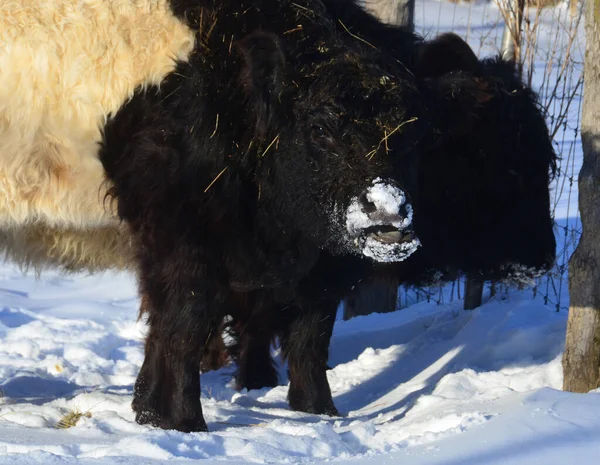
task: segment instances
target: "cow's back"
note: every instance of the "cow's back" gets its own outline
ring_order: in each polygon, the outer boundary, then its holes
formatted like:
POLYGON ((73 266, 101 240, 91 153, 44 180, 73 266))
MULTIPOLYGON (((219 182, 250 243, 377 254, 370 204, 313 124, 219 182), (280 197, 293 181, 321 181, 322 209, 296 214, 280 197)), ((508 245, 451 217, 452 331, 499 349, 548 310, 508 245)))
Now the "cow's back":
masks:
POLYGON ((86 229, 110 224, 115 220, 103 203, 103 169, 97 157, 102 127, 108 115, 117 111, 138 86, 157 85, 175 66, 175 60, 185 60, 193 48, 194 33, 172 15, 167 0, 21 0, 17 1, 0 1, 0 228, 14 227, 35 221, 58 227, 86 229))

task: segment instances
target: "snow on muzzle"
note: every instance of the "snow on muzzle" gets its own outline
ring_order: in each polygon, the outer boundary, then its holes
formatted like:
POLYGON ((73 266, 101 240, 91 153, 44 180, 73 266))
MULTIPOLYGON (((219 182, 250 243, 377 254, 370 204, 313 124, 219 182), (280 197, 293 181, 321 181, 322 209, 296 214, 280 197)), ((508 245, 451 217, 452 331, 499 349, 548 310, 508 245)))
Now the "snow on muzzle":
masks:
POLYGON ((362 254, 379 262, 392 262, 403 261, 416 251, 420 244, 412 228, 412 205, 408 202, 406 194, 392 183, 385 182, 380 178, 376 178, 368 188, 358 197, 352 199, 346 213, 346 226, 352 242, 357 246, 362 254))

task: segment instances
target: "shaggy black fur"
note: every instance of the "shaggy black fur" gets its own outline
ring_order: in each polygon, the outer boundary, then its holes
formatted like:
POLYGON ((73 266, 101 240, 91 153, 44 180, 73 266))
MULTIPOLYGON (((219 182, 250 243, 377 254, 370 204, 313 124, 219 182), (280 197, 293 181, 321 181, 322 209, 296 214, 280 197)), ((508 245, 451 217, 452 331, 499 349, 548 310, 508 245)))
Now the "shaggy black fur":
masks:
POLYGON ((461 270, 484 279, 510 279, 519 280, 538 275, 550 269, 554 261, 556 247, 550 208, 549 182, 555 170, 555 155, 545 122, 534 92, 522 84, 515 74, 514 67, 498 58, 481 60, 479 72, 473 73, 471 79, 484 85, 491 98, 479 108, 471 131, 465 134, 451 134, 425 151, 422 156, 417 191, 413 192, 415 215, 415 228, 428 255, 436 264, 461 270))
MULTIPOLYGON (((391 137, 389 141, 395 164, 395 175, 411 193, 415 212, 415 229, 424 246, 404 262, 387 265, 375 265, 359 258, 345 258, 345 263, 333 272, 335 257, 320 259, 310 273, 321 278, 313 282, 317 289, 328 289, 330 317, 340 298, 348 296, 355 284, 375 279, 397 284, 424 284, 434 279, 452 279, 460 271, 486 279, 524 280, 547 271, 555 259, 555 243, 550 212, 548 185, 556 165, 556 158, 540 106, 534 92, 522 84, 511 64, 495 58, 480 61, 466 43, 456 35, 445 34, 430 42, 421 42, 405 31, 378 23, 351 0, 323 0, 328 10, 342 20, 344 28, 404 62, 414 72, 430 111, 429 126, 421 140, 420 163, 408 162, 403 142, 391 137), (409 47, 398 50, 398 44, 416 44, 416 52, 410 53, 409 47)), ((253 336, 252 325, 246 327, 243 322, 254 313, 247 308, 243 313, 234 313, 234 333, 241 343, 229 350, 240 367, 236 382, 241 389, 272 386, 275 372, 267 349, 275 336, 281 337, 284 329, 253 336), (262 361, 250 360, 243 346, 261 345, 262 361)), ((363 48, 365 43, 348 38, 348 46, 363 48)), ((295 376, 290 366, 290 380, 295 376)))
MULTIPOLYGON (((266 315, 248 323, 259 333, 279 332, 290 367, 290 404, 294 409, 336 415, 325 373, 328 345, 339 294, 330 294, 321 284, 327 276, 343 272, 343 261, 330 261, 331 254, 348 252, 355 246, 345 239, 345 211, 351 198, 359 196, 374 178, 392 175, 391 159, 381 142, 384 136, 412 116, 424 120, 420 97, 404 67, 370 47, 351 48, 346 45, 347 33, 339 30, 318 0, 172 1, 173 11, 197 31, 197 45, 188 63, 182 63, 157 88, 141 89, 107 123, 100 155, 121 218, 129 224, 136 244, 143 308, 150 326, 144 362, 135 385, 133 405, 138 422, 181 431, 206 431, 201 407, 199 369, 205 346, 228 312, 253 312, 266 315), (371 157, 364 156, 377 146, 381 149, 371 157)), ((251 370, 268 371, 269 361, 263 364, 254 354, 265 354, 264 344, 242 343, 251 370)), ((398 140, 414 145, 411 126, 398 133, 398 140)))

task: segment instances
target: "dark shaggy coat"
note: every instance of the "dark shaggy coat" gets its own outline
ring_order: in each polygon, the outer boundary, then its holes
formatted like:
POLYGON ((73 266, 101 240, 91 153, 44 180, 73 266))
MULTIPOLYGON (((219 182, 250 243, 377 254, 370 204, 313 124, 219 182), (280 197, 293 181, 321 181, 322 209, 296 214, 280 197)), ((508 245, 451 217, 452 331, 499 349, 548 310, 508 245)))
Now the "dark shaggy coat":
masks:
MULTIPOLYGON (((315 0, 289 1, 172 1, 173 13, 197 32, 195 51, 157 86, 141 89, 106 123, 100 155, 120 217, 129 225, 135 244, 144 313, 150 326, 144 363, 135 385, 133 406, 137 422, 184 431, 206 431, 200 403, 199 367, 204 348, 226 314, 266 309, 255 331, 279 331, 292 375, 289 404, 295 409, 336 415, 325 373, 328 347, 333 324, 330 295, 319 284, 324 277, 341 271, 337 256, 360 253, 360 239, 347 236, 346 211, 377 180, 389 179, 395 169, 382 141, 392 132, 407 146, 416 146, 417 125, 403 127, 408 120, 425 121, 424 108, 413 79, 403 65, 372 48, 352 48, 345 43, 347 32, 339 30, 321 3, 315 0)), ((410 223, 404 199, 399 212, 382 211, 371 201, 365 214, 375 216, 386 224, 410 223)), ((406 198, 396 183, 386 185, 397 199, 406 198)), ((413 235, 385 231, 386 236, 413 241, 413 235)))

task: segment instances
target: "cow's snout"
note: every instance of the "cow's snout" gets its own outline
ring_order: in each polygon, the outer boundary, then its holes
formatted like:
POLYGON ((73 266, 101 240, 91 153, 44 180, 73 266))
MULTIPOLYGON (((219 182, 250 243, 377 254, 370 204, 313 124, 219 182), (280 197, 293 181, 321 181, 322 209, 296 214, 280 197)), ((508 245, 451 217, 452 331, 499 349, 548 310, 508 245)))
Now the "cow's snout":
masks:
POLYGON ((363 213, 367 215, 370 220, 377 224, 387 224, 391 225, 403 222, 404 219, 412 216, 412 209, 407 200, 405 193, 393 185, 376 186, 380 189, 366 189, 359 197, 360 207, 363 213))
POLYGON ((347 231, 361 250, 363 254, 371 257, 378 261, 400 261, 412 254, 420 244, 412 229, 412 206, 409 201, 407 194, 394 183, 384 181, 378 178, 357 197, 352 201, 348 209, 346 221, 347 231))
POLYGON ((357 232, 361 230, 378 226, 390 226, 399 229, 404 229, 412 224, 412 208, 408 200, 407 194, 392 182, 385 182, 378 178, 355 199, 349 209, 348 222, 348 226, 349 232, 357 232))

